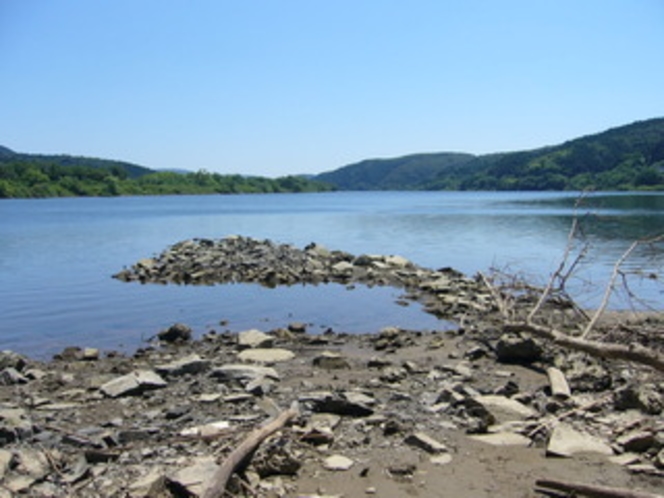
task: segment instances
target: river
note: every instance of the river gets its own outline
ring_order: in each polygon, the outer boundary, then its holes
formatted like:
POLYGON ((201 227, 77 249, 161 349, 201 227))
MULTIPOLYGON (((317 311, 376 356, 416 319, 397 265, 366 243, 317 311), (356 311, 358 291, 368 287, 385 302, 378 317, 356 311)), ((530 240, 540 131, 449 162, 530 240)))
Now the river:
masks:
MULTIPOLYGON (((415 192, 337 192, 339 193, 50 199, 0 201, 0 349, 10 349, 36 358, 46 358, 69 344, 130 351, 141 345, 143 341, 174 322, 187 323, 198 334, 211 330, 272 329, 296 321, 309 323, 312 333, 331 327, 338 332, 372 332, 389 325, 432 330, 449 326, 422 312, 418 305, 403 306, 395 303, 401 294, 400 289, 356 287, 350 290, 338 285, 290 287, 273 289, 241 284, 201 287, 128 284, 111 279, 111 275, 141 258, 152 256, 180 240, 199 237, 216 238, 237 234, 303 247, 311 242, 357 254, 398 254, 428 268, 452 267, 471 275, 494 267, 543 283, 557 266, 566 247, 570 225, 575 218, 581 220, 589 252, 570 286, 583 306, 597 305, 613 265, 634 239, 664 232, 664 194, 593 194, 577 209, 578 193, 415 192)), ((662 308, 662 281, 646 277, 664 274, 664 256, 645 247, 637 251, 624 268, 643 272, 643 278, 632 278, 632 288, 652 306, 662 308)), ((613 307, 628 307, 630 302, 617 300, 613 307)))

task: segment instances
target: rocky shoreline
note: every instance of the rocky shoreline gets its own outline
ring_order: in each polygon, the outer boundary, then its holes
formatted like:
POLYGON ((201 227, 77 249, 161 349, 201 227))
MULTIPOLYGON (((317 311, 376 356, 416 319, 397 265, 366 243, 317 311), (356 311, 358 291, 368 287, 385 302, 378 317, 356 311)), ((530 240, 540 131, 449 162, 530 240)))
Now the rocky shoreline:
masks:
MULTIPOLYGON (((534 480, 546 478, 656 492, 664 487, 663 379, 659 373, 629 364, 596 360, 584 354, 557 349, 528 336, 505 332, 488 289, 479 278, 469 278, 449 269, 429 270, 397 256, 352 255, 313 244, 303 249, 240 237, 223 239, 184 241, 115 275, 124 281, 201 284, 256 281, 266 286, 329 282, 397 286, 435 315, 458 323, 456 327, 427 332, 388 328, 369 334, 351 335, 331 330, 317 335, 307 334, 307 323, 286 323, 274 330, 212 331, 200 337, 183 323, 173 325, 131 356, 88 348, 69 347, 49 362, 38 362, 10 352, 0 353, 0 496, 199 497, 219 463, 257 427, 293 405, 299 412, 293 422, 260 445, 241 475, 230 483, 233 496, 386 496, 539 497, 534 480)), ((547 311, 555 323, 574 323, 567 303, 551 303, 547 311)))

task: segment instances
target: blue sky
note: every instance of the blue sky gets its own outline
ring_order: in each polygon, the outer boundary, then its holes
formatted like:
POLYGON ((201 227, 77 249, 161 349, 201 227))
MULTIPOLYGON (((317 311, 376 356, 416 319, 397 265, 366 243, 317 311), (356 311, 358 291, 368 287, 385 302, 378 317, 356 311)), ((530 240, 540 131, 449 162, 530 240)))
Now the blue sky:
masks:
POLYGON ((328 171, 366 158, 399 156, 419 152, 454 151, 481 153, 536 148, 636 121, 664 115, 664 0, 260 0, 246 1, 208 0, 0 0, 0 144, 20 152, 63 153, 126 160, 154 168, 179 168, 270 176, 328 171))

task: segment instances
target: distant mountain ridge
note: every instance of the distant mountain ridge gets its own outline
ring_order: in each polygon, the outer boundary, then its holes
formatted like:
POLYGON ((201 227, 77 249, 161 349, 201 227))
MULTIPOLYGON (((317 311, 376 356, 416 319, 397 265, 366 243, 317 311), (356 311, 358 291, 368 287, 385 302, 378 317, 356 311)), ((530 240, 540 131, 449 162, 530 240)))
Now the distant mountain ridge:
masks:
POLYGON ((561 144, 530 150, 479 155, 460 152, 423 153, 394 158, 365 160, 317 175, 292 175, 272 181, 239 175, 223 175, 208 172, 160 171, 122 161, 66 155, 51 155, 19 153, 0 145, 0 197, 43 197, 65 195, 120 195, 291 191, 352 190, 664 190, 664 118, 654 118, 610 129, 603 132, 570 140, 561 144), (134 179, 141 183, 127 183, 134 179))
POLYGON ((15 163, 19 162, 24 163, 73 167, 77 166, 106 169, 118 168, 124 171, 129 178, 136 178, 154 172, 152 169, 124 161, 112 160, 63 154, 44 154, 18 153, 4 146, 0 146, 0 166, 11 162, 15 163))
POLYGON ((461 167, 476 158, 472 154, 450 153, 417 154, 391 159, 373 159, 367 160, 316 176, 316 180, 330 183, 343 190, 363 190, 414 189, 421 188, 429 182, 433 181, 443 172, 450 168, 461 167))
POLYGON ((664 190, 664 118, 654 118, 607 130, 603 132, 574 139, 555 146, 549 146, 531 150, 474 156, 470 154, 448 152, 410 155, 396 158, 366 160, 318 175, 314 179, 327 182, 342 190, 580 190, 587 189, 610 190, 664 190))

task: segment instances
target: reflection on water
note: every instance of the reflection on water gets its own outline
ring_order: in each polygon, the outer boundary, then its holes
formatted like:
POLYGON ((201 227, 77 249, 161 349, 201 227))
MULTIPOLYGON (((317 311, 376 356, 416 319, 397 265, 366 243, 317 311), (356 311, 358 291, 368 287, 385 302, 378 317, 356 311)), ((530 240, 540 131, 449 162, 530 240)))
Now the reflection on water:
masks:
MULTIPOLYGON (((3 303, 3 322, 0 338, 0 350, 9 347, 33 354, 70 344, 136 346, 142 338, 177 320, 196 325, 200 332, 226 318, 234 330, 253 326, 276 327, 291 319, 350 331, 369 330, 392 324, 415 328, 434 328, 438 324, 415 305, 403 308, 394 304, 396 290, 359 289, 349 293, 341 287, 268 291, 238 287, 186 288, 123 284, 110 279, 110 275, 144 257, 148 257, 181 240, 198 237, 215 238, 237 234, 305 247, 310 241, 357 254, 400 254, 425 267, 453 267, 471 275, 494 266, 520 273, 543 283, 560 262, 574 216, 580 217, 582 233, 592 250, 573 286, 585 305, 596 306, 614 263, 635 239, 664 231, 664 194, 594 194, 585 198, 582 207, 575 208, 579 195, 568 193, 378 192, 342 192, 325 194, 155 197, 100 199, 9 200, 0 202, 0 298, 3 303)), ((658 252, 640 247, 625 268, 643 271, 645 276, 664 273, 661 243, 658 252)), ((634 289, 661 308, 662 290, 660 281, 645 278, 634 281, 634 289)))

